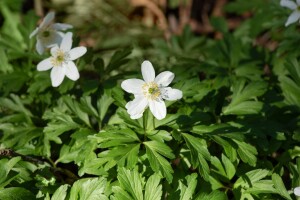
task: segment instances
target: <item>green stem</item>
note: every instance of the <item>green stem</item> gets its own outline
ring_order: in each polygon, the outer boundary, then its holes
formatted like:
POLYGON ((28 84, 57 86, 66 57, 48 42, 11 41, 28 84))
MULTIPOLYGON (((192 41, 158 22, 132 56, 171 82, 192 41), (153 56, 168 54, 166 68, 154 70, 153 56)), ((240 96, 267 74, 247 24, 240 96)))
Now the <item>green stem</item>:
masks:
POLYGON ((146 141, 147 137, 147 129, 148 115, 148 109, 146 109, 143 116, 143 121, 144 135, 144 141, 146 141))
POLYGON ((153 129, 154 131, 156 127, 155 126, 155 117, 153 115, 152 117, 153 123, 152 121, 153 125, 153 129))

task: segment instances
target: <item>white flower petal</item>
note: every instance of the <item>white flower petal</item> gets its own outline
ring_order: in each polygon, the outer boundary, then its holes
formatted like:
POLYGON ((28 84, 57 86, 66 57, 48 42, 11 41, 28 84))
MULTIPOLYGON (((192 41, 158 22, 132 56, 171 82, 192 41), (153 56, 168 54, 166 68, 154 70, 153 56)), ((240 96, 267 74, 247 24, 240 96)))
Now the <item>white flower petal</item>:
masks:
POLYGON ((297 4, 297 6, 300 6, 300 0, 296 0, 297 4))
POLYGON ((41 41, 42 40, 37 39, 36 48, 37 52, 41 55, 43 54, 45 49, 41 41))
POLYGON ((158 100, 153 100, 149 101, 149 106, 150 110, 155 117, 156 119, 160 120, 166 117, 166 107, 164 101, 160 99, 156 99, 158 100))
POLYGON ((60 48, 67 52, 71 50, 72 44, 72 35, 74 35, 70 32, 69 32, 65 34, 60 45, 60 48))
POLYGON ((51 77, 52 86, 55 87, 59 86, 62 82, 64 78, 65 74, 65 68, 63 67, 53 67, 51 71, 50 77, 51 77))
POLYGON ((282 7, 286 7, 292 10, 298 9, 297 8, 297 4, 294 2, 290 0, 281 0, 280 3, 280 4, 282 7))
POLYGON ((66 64, 66 69, 65 74, 68 78, 74 81, 78 80, 80 75, 79 74, 78 70, 74 62, 73 61, 69 61, 67 65, 66 64))
POLYGON ((55 57, 56 53, 59 49, 60 48, 56 45, 54 46, 50 49, 50 52, 53 57, 54 55, 55 57))
POLYGON ((56 30, 61 31, 59 30, 65 31, 65 30, 73 28, 73 26, 69 24, 61 23, 56 23, 52 25, 52 28, 56 30))
POLYGON ((182 98, 182 91, 177 89, 173 89, 170 87, 165 88, 161 89, 162 95, 161 94, 162 98, 163 98, 167 100, 174 101, 172 100, 177 100, 182 98))
POLYGON ((125 106, 126 110, 127 109, 131 106, 132 102, 133 101, 129 101, 125 106))
POLYGON ((155 72, 153 67, 151 63, 152 62, 150 62, 146 60, 146 61, 143 62, 141 68, 143 78, 145 81, 146 82, 150 82, 154 81, 155 77, 155 72))
POLYGON ((37 28, 30 34, 29 38, 31 38, 37 34, 39 30, 39 28, 37 28))
POLYGON ((142 117, 143 115, 143 113, 135 115, 130 115, 130 118, 133 119, 138 119, 142 117))
POLYGON ((51 38, 52 36, 51 40, 47 41, 45 44, 46 47, 48 48, 52 47, 56 45, 60 45, 62 41, 62 37, 63 38, 61 34, 58 32, 53 32, 51 38))
MULTIPOLYGON (((130 118, 133 119, 138 119, 142 117, 143 115, 143 111, 142 113, 134 115, 130 115, 130 118)), ((132 101, 131 101, 127 103, 125 107, 127 108, 125 109, 128 109, 132 103, 132 101)))
POLYGON ((71 49, 69 52, 70 60, 74 60, 80 57, 86 53, 87 51, 86 47, 78 47, 71 49))
POLYGON ((50 25, 50 24, 53 20, 55 16, 55 13, 53 12, 49 12, 45 17, 39 27, 45 27, 49 25, 50 25))
POLYGON ((60 31, 57 31, 57 32, 60 36, 62 39, 64 36, 66 34, 60 31))
POLYGON ((45 71, 51 69, 53 67, 51 62, 51 58, 48 58, 38 63, 37 68, 38 71, 45 71))
POLYGON ((129 93, 136 94, 142 94, 142 86, 145 82, 143 80, 137 79, 127 79, 129 80, 124 80, 121 84, 122 89, 129 93))
POLYGON ((294 11, 289 17, 286 23, 285 22, 285 26, 287 26, 297 21, 298 19, 299 21, 300 16, 300 12, 298 11, 294 11))
POLYGON ((155 82, 160 86, 168 86, 173 80, 175 76, 174 73, 173 73, 169 71, 164 71, 166 72, 162 72, 155 78, 155 82))
POLYGON ((127 108, 127 112, 128 112, 130 116, 134 116, 141 115, 144 111, 148 105, 148 102, 146 98, 143 98, 145 97, 141 95, 139 96, 135 96, 137 97, 133 100, 127 103, 126 108, 127 108))
POLYGON ((60 44, 62 39, 61 35, 57 32, 51 32, 51 36, 47 37, 49 38, 38 37, 39 42, 40 41, 44 48, 50 48, 56 45, 59 45, 60 44))
POLYGON ((293 191, 296 196, 300 196, 300 187, 298 187, 294 188, 294 191, 293 191))

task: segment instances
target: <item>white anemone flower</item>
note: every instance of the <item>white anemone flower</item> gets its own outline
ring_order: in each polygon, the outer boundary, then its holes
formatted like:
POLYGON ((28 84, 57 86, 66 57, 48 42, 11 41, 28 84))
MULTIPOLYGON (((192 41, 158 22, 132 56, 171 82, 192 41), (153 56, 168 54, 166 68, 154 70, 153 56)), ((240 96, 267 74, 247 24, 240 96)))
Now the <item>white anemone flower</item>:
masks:
POLYGON ((297 188, 294 188, 293 192, 296 196, 300 196, 300 187, 295 187, 297 188))
POLYGON ((53 12, 49 12, 45 17, 39 26, 31 33, 29 37, 31 38, 36 35, 37 40, 36 45, 36 49, 39 54, 43 54, 46 48, 49 48, 55 45, 55 44, 59 45, 64 35, 63 31, 68 29, 73 28, 73 26, 68 24, 60 23, 53 23, 54 17, 55 17, 55 13, 53 12))
POLYGON ((168 87, 167 86, 171 83, 175 76, 171 71, 165 71, 159 74, 155 78, 155 73, 154 69, 152 65, 149 61, 144 61, 141 66, 142 75, 144 80, 138 79, 129 79, 122 82, 121 86, 126 92, 134 94, 135 98, 131 101, 126 104, 127 111, 132 119, 137 119, 142 117, 144 110, 149 106, 150 110, 156 119, 160 120, 166 117, 166 106, 163 99, 168 100, 177 100, 182 98, 182 91, 168 87))
POLYGON ((293 11, 290 15, 288 19, 285 24, 285 26, 287 26, 297 21, 299 21, 300 17, 300 0, 296 0, 296 2, 295 2, 291 0, 281 0, 280 3, 281 6, 286 7, 293 11))
POLYGON ((78 47, 71 49, 72 45, 72 34, 73 33, 69 32, 64 35, 64 36, 60 45, 60 46, 55 45, 57 46, 52 47, 50 51, 51 53, 51 57, 44 60, 39 63, 38 62, 37 69, 39 71, 43 71, 47 70, 52 69, 51 72, 50 76, 51 78, 52 86, 55 87, 59 86, 62 82, 65 76, 74 81, 75 81, 80 78, 79 77, 79 73, 77 68, 74 62, 72 61, 80 57, 85 54, 87 50, 86 47, 78 47))

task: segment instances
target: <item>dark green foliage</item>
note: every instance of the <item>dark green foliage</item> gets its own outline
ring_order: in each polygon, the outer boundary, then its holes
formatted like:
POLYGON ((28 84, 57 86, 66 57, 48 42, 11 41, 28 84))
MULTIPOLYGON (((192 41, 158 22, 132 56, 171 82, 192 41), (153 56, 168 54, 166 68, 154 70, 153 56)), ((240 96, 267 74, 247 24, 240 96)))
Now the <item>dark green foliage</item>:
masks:
MULTIPOLYGON (((0 31, 0 200, 40 199, 55 200, 158 200, 162 199, 177 200, 209 200, 246 199, 250 200, 279 199, 297 199, 291 190, 300 185, 300 116, 300 80, 299 23, 283 27, 289 13, 279 5, 279 1, 262 0, 248 1, 240 0, 232 1, 226 5, 225 12, 239 16, 247 11, 253 14, 231 31, 226 18, 210 18, 215 31, 222 33, 222 39, 215 39, 209 36, 195 36, 189 26, 185 27, 181 35, 174 35, 167 41, 155 34, 146 34, 150 41, 144 42, 140 35, 131 40, 132 35, 129 31, 124 35, 108 37, 107 28, 102 37, 106 37, 104 44, 98 44, 76 63, 81 77, 76 83, 66 78, 58 88, 51 87, 49 71, 37 72, 36 66, 45 56, 39 56, 34 49, 34 39, 29 40, 29 35, 36 25, 37 17, 31 12, 20 14, 21 0, 2 0, 0 4, 0 12, 5 20, 0 31), (125 104, 133 98, 121 89, 121 81, 131 78, 141 78, 140 66, 144 58, 151 61, 157 73, 168 70, 174 72, 175 78, 171 86, 183 91, 183 99, 176 101, 166 101, 167 117, 161 120, 156 119, 146 110, 142 118, 133 121, 126 111, 125 104), (260 43, 259 38, 268 35, 267 43, 260 43), (269 48, 268 44, 275 44, 275 48, 269 48)), ((114 26, 130 22, 112 15, 110 20, 116 20, 114 26)), ((106 2, 104 7, 108 13, 118 11, 106 2)), ((135 25, 135 30, 141 31, 146 28, 135 25)), ((96 23, 89 29, 102 27, 96 23)), ((116 16, 123 16, 120 11, 116 16)))

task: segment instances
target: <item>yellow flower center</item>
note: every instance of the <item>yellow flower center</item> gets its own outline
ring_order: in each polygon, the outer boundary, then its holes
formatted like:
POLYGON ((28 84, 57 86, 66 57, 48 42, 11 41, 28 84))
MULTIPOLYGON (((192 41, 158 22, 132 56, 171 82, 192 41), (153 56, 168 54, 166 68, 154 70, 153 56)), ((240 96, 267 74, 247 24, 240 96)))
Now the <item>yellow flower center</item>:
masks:
POLYGON ((154 100, 158 98, 161 94, 161 92, 157 84, 158 83, 152 82, 148 82, 150 83, 144 83, 142 87, 142 90, 145 97, 149 99, 154 100))
POLYGON ((50 31, 48 30, 46 30, 42 32, 42 36, 46 38, 50 36, 50 31))
POLYGON ((41 29, 38 34, 37 36, 40 41, 46 46, 53 43, 55 39, 55 29, 54 31, 51 27, 47 27, 42 29, 41 29))
POLYGON ((62 66, 62 64, 67 62, 69 58, 69 54, 60 49, 58 49, 55 53, 55 55, 51 57, 51 62, 53 66, 62 66))

